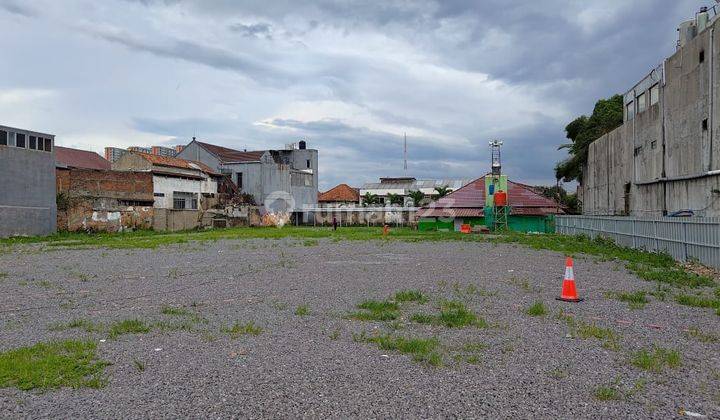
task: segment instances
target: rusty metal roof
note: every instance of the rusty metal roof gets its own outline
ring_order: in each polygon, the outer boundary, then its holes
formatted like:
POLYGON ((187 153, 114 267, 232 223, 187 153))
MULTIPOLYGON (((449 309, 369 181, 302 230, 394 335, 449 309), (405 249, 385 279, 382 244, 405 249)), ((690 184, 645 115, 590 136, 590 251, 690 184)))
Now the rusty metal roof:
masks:
POLYGON ((110 170, 111 168, 111 163, 95 152, 84 150, 55 146, 55 157, 57 166, 72 168, 110 170))
POLYGON ((255 162, 260 161, 260 159, 267 151, 240 151, 216 145, 200 142, 196 140, 196 143, 215 156, 223 163, 234 162, 255 162))
MULTIPOLYGON (((453 208, 458 217, 480 217, 468 215, 473 212, 464 212, 465 209, 471 209, 482 216, 482 210, 485 205, 485 178, 484 176, 473 181, 461 188, 430 204, 419 211, 418 216, 423 217, 442 217, 434 215, 453 208)), ((564 213, 561 207, 558 211, 557 201, 544 197, 529 186, 508 180, 508 203, 511 208, 511 215, 536 215, 559 214, 564 213)))
POLYGON ((319 194, 318 199, 319 202, 359 202, 359 190, 350 186, 346 184, 339 184, 339 185, 323 193, 319 194))
POLYGON ((218 174, 206 165, 200 162, 192 161, 179 158, 151 154, 139 152, 131 152, 145 159, 154 165, 168 167, 196 170, 212 175, 216 175, 218 174))

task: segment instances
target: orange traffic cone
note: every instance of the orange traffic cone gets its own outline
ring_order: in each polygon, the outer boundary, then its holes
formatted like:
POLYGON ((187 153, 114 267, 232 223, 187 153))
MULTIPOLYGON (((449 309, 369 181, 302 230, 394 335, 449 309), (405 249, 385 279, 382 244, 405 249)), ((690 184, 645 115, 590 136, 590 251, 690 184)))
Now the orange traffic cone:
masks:
POLYGON ((566 264, 565 275, 564 277, 561 296, 557 299, 562 301, 571 302, 579 302, 584 299, 578 298, 576 289, 573 268, 573 261, 571 257, 566 257, 566 264))

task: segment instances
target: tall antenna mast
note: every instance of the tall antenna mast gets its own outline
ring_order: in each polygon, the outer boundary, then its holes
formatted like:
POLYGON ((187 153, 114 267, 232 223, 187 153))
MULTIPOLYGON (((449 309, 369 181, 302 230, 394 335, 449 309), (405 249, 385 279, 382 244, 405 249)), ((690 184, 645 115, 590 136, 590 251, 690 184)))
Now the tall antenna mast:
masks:
POLYGON ((491 150, 491 172, 493 176, 497 176, 501 175, 501 154, 500 149, 503 144, 503 141, 497 140, 493 140, 489 142, 491 150))
POLYGON ((407 173, 408 166, 407 163, 407 137, 405 132, 404 134, 404 170, 406 175, 407 173))

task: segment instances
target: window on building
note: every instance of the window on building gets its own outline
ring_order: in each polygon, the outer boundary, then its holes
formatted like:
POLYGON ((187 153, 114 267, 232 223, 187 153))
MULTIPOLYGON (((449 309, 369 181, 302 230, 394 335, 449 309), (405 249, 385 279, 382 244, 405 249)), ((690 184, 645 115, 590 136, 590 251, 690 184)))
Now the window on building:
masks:
POLYGON ((8 146, 15 146, 16 133, 12 132, 8 132, 8 146))
POLYGON ((634 156, 637 156, 641 154, 642 152, 642 146, 637 146, 639 147, 635 147, 634 152, 634 156))
POLYGON ((644 112, 647 107, 647 97, 646 93, 641 93, 637 98, 638 113, 644 112))
POLYGON ((702 63, 705 61, 705 51, 703 50, 702 49, 699 53, 699 62, 702 63))
POLYGON ((52 149, 52 140, 48 138, 45 138, 44 141, 44 150, 48 152, 50 152, 52 149))
POLYGON ((163 193, 154 193, 154 195, 153 193, 154 197, 163 197, 166 195, 163 193))
POLYGON ((657 85, 652 86, 650 90, 650 104, 651 106, 657 104, 659 101, 659 84, 655 84, 657 85))
POLYGON ((634 117, 634 102, 630 102, 630 103, 626 105, 626 119, 628 120, 632 120, 634 117))
POLYGON ((193 193, 185 192, 179 192, 175 191, 177 192, 173 192, 173 209, 183 210, 184 209, 192 209, 194 210, 198 208, 198 203, 197 194, 193 193))
POLYGON ((656 149, 657 145, 657 141, 653 140, 652 142, 651 140, 651 149, 656 149))
POLYGON ((237 172, 236 175, 236 184, 238 188, 242 189, 243 187, 243 173, 241 172, 237 172))
POLYGON ((17 133, 16 136, 16 147, 21 148, 25 148, 25 134, 17 133))
POLYGON ((312 161, 308 159, 306 162, 307 169, 308 168, 312 168, 311 162, 312 161))
POLYGON ((37 150, 44 150, 44 142, 42 137, 38 137, 37 142, 37 150))
POLYGON ((702 129, 703 131, 707 131, 708 129, 708 119, 704 119, 702 122, 702 129))
POLYGON ((35 150, 37 147, 37 137, 35 136, 29 136, 29 148, 33 150, 35 150))
POLYGON ((8 141, 7 137, 7 132, 5 131, 0 130, 0 145, 7 145, 8 141))

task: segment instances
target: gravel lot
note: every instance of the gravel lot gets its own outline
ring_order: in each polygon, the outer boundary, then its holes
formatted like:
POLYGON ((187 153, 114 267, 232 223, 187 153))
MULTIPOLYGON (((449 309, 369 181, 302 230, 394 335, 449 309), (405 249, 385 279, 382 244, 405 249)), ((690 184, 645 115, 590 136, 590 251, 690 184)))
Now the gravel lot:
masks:
POLYGON ((652 297, 643 309, 630 309, 628 303, 606 297, 607 292, 653 290, 655 285, 635 278, 620 263, 578 258, 575 262, 578 289, 587 301, 577 304, 558 302, 565 262, 560 254, 511 245, 454 242, 434 243, 307 241, 289 238, 280 240, 253 240, 182 244, 153 250, 41 250, 40 246, 24 246, 0 256, 2 299, 0 303, 0 351, 56 339, 83 338, 99 341, 99 357, 113 364, 106 369, 108 384, 102 389, 65 389, 43 392, 0 389, 0 418, 117 418, 196 417, 203 418, 388 417, 655 418, 679 417, 682 409, 720 419, 720 344, 688 335, 690 327, 720 337, 720 318, 711 310, 686 307, 652 297), (106 333, 69 329, 54 332, 54 325, 79 318, 105 324, 134 317, 150 323, 173 322, 179 317, 160 313, 165 306, 185 307, 195 321, 190 330, 153 328, 152 332, 108 338, 106 333), (354 340, 364 329, 369 337, 379 330, 410 337, 437 337, 444 347, 444 365, 437 368, 413 361, 411 357, 354 340), (426 304, 404 304, 400 323, 364 322, 343 317, 365 298, 384 299, 403 289, 420 289, 432 299, 426 304), (447 328, 409 322, 411 313, 434 311, 441 298, 462 299, 490 324, 490 328, 447 328), (653 345, 681 351, 682 367, 655 372, 642 370, 630 364, 631 353, 653 345), (556 316, 561 309, 579 321, 610 328, 620 337, 618 350, 605 348, 601 340, 573 337, 565 320, 556 316), (222 330, 237 322, 253 322, 264 329, 261 334, 232 338, 222 330), (453 360, 457 348, 466 343, 483 343, 476 363, 453 360), (599 386, 612 386, 620 391, 621 400, 600 401, 593 395, 599 386), (550 313, 536 318, 525 314, 526 307, 542 300, 550 313), (294 314, 300 304, 310 307, 307 317, 294 314))

